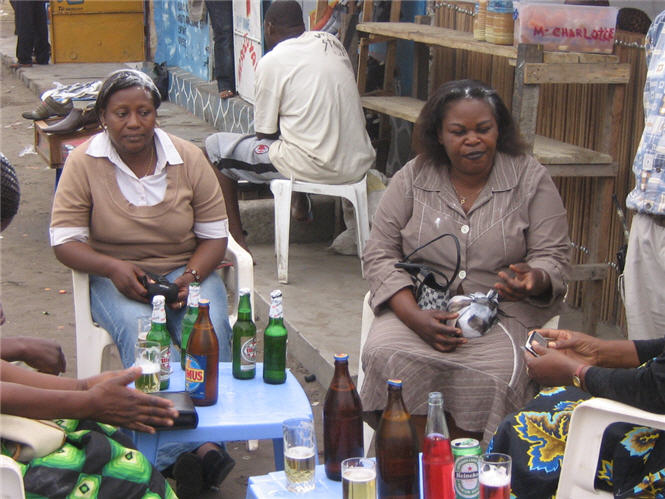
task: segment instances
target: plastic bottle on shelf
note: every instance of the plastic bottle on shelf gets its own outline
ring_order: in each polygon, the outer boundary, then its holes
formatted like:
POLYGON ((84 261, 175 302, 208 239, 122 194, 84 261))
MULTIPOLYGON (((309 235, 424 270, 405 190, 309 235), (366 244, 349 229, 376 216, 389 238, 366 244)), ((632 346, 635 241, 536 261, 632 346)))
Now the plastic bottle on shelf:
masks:
POLYGON ((489 0, 487 7, 487 17, 485 35, 486 41, 496 44, 505 45, 512 45, 514 38, 514 8, 512 0, 489 0))

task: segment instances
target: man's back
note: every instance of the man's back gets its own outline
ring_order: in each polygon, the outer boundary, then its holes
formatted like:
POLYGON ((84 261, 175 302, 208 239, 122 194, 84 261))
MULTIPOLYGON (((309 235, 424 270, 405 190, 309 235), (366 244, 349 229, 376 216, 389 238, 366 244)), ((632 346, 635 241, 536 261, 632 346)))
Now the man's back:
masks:
POLYGON ((350 62, 342 44, 333 36, 324 32, 306 32, 298 37, 284 40, 260 60, 256 75, 255 132, 270 134, 280 131, 280 139, 270 147, 270 160, 283 175, 301 180, 326 183, 346 183, 358 180, 373 165, 375 154, 365 129, 365 120, 350 62))

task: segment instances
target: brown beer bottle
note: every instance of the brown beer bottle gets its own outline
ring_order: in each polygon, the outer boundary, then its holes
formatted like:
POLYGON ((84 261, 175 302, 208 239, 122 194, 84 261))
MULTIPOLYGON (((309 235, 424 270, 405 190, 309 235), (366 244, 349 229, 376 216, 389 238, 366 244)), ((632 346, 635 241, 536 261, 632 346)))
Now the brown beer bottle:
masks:
POLYGON ((363 456, 363 427, 361 402, 348 370, 348 354, 335 354, 335 372, 325 398, 323 411, 324 453, 325 471, 328 479, 341 481, 341 462, 347 458, 363 456))
POLYGON ((196 406, 208 406, 217 403, 218 392, 219 343, 209 316, 210 300, 200 298, 198 315, 191 332, 186 354, 187 358, 185 376, 186 388, 196 406))
POLYGON ((376 450, 378 495, 380 499, 389 498, 411 498, 415 499, 419 497, 419 485, 418 440, 402 398, 402 380, 388 379, 388 401, 381 417, 376 435, 376 450))

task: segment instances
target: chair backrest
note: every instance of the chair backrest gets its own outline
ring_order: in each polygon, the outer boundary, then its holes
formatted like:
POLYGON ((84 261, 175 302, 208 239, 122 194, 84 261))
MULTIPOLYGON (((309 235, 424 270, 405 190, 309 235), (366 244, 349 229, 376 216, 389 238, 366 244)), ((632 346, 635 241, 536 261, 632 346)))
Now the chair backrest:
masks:
MULTIPOLYGON (((370 329, 370 327, 374 318, 374 314, 369 304, 370 292, 367 292, 363 300, 363 306, 361 323, 360 346, 358 360, 357 390, 360 392, 364 379, 364 372, 361 359, 362 351, 370 329)), ((364 452, 367 457, 374 431, 366 422, 363 426, 364 448, 364 452)))
POLYGON ((25 499, 25 495, 23 481, 23 476, 17 463, 9 457, 0 454, 0 499, 25 499))
POLYGON ((598 459, 603 433, 610 424, 617 422, 622 422, 655 428, 661 430, 665 430, 665 415, 652 413, 629 406, 625 404, 602 398, 593 398, 578 405, 574 410, 571 418, 558 487, 556 499, 582 499, 604 497, 612 497, 612 493, 594 490, 594 483, 598 459))

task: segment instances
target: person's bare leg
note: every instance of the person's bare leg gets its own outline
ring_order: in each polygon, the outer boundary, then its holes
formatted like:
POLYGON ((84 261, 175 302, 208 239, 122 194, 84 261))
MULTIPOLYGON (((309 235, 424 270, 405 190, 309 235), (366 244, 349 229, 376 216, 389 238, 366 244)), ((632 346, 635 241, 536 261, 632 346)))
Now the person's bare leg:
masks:
POLYGON ((312 221, 310 214, 311 205, 305 193, 297 192, 293 192, 292 196, 291 205, 291 214, 293 218, 297 221, 302 222, 308 222, 312 221))
POLYGON ((249 249, 245 241, 240 214, 237 190, 237 181, 228 177, 222 173, 217 168, 213 167, 217 176, 224 197, 229 226, 229 231, 237 243, 242 247, 249 252, 249 249))

